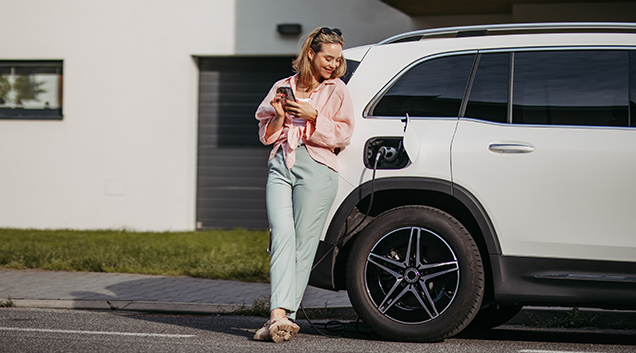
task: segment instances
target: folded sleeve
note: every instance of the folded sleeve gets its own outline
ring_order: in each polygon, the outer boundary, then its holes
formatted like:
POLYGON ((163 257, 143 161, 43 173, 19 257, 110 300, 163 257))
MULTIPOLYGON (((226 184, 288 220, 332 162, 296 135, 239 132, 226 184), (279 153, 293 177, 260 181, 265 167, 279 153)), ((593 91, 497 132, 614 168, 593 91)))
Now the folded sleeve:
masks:
POLYGON ((313 144, 326 147, 332 150, 338 148, 342 149, 350 143, 350 139, 354 128, 353 109, 352 101, 348 91, 344 83, 340 83, 334 91, 325 107, 319 111, 316 119, 315 126, 312 124, 307 124, 306 133, 306 137, 307 141, 313 144))

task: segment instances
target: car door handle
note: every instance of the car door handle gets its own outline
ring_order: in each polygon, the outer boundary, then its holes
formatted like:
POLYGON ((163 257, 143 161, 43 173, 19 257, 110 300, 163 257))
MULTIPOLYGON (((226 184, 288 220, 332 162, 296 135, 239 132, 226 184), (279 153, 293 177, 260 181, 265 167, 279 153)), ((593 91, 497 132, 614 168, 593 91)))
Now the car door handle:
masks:
POLYGON ((496 153, 529 153, 534 151, 535 147, 531 144, 519 143, 491 143, 489 146, 489 150, 496 153))

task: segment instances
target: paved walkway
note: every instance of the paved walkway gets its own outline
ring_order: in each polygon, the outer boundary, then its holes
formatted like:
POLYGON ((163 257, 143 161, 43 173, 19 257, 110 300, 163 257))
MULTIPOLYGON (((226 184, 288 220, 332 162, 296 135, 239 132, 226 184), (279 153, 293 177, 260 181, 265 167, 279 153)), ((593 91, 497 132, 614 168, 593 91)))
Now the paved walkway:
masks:
MULTIPOLYGON (((242 306, 251 307, 255 300, 261 303, 268 300, 271 285, 260 283, 248 283, 232 281, 201 279, 185 277, 172 277, 132 274, 22 270, 0 270, 0 300, 5 300, 10 296, 17 307, 97 309, 108 309, 112 306, 120 309, 207 313, 230 312, 242 306)), ((304 308, 334 308, 351 307, 346 291, 335 292, 308 287, 303 300, 304 308)))

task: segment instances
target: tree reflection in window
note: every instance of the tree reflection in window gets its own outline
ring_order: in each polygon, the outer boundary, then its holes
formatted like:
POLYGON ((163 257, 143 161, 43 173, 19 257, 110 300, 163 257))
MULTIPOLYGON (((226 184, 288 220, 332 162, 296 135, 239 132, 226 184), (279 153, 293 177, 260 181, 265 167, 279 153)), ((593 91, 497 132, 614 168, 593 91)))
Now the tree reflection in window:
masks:
POLYGON ((36 77, 31 75, 20 75, 16 77, 13 85, 13 89, 16 93, 16 104, 21 105, 23 101, 32 100, 39 101, 38 96, 42 93, 46 93, 47 91, 41 87, 46 83, 42 81, 36 81, 36 77))
POLYGON ((5 105, 8 99, 8 95, 11 90, 11 84, 7 76, 3 75, 0 75, 0 105, 5 105))
POLYGON ((5 119, 62 119, 62 61, 0 61, 0 118, 5 119))

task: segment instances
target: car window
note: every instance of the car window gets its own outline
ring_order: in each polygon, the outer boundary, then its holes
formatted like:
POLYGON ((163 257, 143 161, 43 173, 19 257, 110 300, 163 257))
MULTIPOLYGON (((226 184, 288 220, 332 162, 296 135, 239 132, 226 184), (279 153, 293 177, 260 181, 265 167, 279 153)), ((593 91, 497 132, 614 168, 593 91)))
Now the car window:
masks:
POLYGON ((495 122, 506 123, 507 121, 508 92, 509 80, 509 63, 510 53, 488 53, 480 56, 475 77, 473 81, 466 110, 463 116, 495 122))
POLYGON ((628 51, 595 50, 564 51, 516 52, 514 56, 513 93, 513 123, 608 126, 628 126, 628 102, 629 98, 628 87, 628 51))
POLYGON ((473 63, 475 54, 443 57, 425 61, 413 67, 396 82, 384 95, 370 112, 370 116, 397 116, 404 117, 407 112, 410 116, 425 117, 457 117, 473 63))
POLYGON ((345 73, 341 78, 342 81, 346 84, 347 84, 353 75, 360 64, 360 62, 358 61, 347 59, 346 62, 347 68, 345 73))

